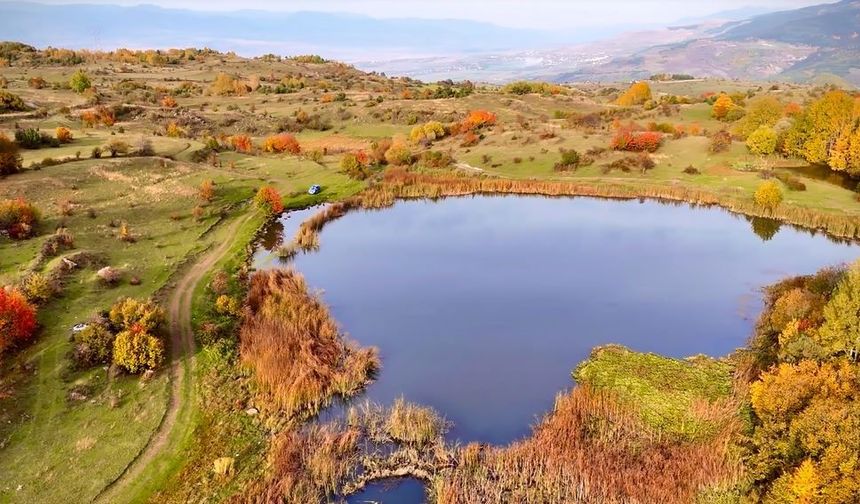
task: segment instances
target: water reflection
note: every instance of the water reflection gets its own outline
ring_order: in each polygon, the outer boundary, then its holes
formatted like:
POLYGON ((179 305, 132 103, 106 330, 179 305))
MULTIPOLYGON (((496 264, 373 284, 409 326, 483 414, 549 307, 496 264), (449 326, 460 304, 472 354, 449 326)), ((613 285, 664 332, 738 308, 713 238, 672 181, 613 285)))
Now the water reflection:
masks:
POLYGON ((763 240, 766 242, 772 239, 779 231, 782 225, 781 221, 774 219, 752 216, 747 218, 751 225, 753 232, 763 240))

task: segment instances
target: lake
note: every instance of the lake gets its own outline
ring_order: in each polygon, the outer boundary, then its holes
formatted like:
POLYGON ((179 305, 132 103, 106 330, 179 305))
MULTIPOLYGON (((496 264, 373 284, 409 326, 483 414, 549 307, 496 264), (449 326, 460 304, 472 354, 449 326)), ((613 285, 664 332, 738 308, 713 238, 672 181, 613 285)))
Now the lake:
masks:
MULTIPOLYGON (((859 256, 858 246, 765 219, 750 219, 718 209, 638 200, 623 201, 586 198, 498 197, 487 196, 401 202, 382 211, 355 211, 327 225, 320 235, 320 251, 299 255, 291 262, 321 294, 345 332, 362 345, 379 347, 383 369, 364 397, 387 405, 399 396, 436 409, 454 424, 450 439, 505 444, 529 434, 531 426, 552 407, 555 394, 574 385, 570 373, 598 345, 614 343, 678 358, 698 354, 722 356, 745 344, 761 307, 760 288, 788 275, 812 273, 824 266, 851 261, 859 256)), ((290 240, 300 222, 319 209, 309 209, 283 217, 254 256, 257 268, 285 266, 273 253, 281 232, 290 240)))

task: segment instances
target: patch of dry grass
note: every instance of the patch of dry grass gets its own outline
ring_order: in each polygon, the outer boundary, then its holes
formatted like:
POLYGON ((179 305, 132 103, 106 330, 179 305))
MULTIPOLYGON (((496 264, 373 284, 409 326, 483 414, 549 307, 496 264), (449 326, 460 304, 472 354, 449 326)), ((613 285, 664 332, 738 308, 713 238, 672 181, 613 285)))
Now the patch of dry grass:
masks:
POLYGON ((251 367, 264 402, 291 417, 313 416, 335 396, 349 397, 361 391, 371 380, 381 365, 376 348, 362 348, 345 341, 324 303, 316 296, 309 293, 303 277, 291 270, 273 270, 257 273, 251 277, 244 320, 240 335, 240 351, 242 362, 251 367))

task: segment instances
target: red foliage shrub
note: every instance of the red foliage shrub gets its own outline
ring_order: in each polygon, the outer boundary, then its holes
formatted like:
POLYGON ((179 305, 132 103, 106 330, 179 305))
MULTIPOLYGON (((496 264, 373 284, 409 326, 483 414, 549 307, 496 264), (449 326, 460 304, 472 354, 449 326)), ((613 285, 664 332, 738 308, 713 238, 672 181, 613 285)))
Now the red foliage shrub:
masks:
POLYGON ((22 342, 31 338, 36 328, 36 310, 19 291, 0 288, 0 353, 17 343, 22 342))
POLYGON ((654 131, 636 132, 633 131, 633 126, 618 126, 609 146, 616 150, 622 150, 638 152, 654 152, 661 146, 663 139, 663 134, 654 131))

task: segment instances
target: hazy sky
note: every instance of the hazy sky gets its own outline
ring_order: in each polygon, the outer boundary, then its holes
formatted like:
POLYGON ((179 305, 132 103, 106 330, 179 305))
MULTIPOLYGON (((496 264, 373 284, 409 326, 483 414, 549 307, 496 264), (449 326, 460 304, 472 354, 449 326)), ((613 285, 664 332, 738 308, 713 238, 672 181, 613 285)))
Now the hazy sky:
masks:
POLYGON ((130 5, 146 3, 167 7, 203 10, 221 10, 252 9, 291 11, 301 10, 351 12, 383 17, 459 18, 486 21, 505 26, 558 29, 568 27, 637 24, 665 24, 684 18, 701 16, 721 11, 749 7, 762 7, 777 10, 786 10, 814 4, 829 3, 835 0, 449 0, 243 0, 239 2, 232 0, 40 0, 44 3, 100 3, 130 5))

